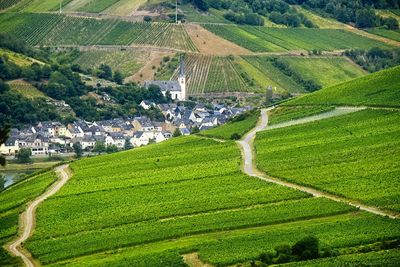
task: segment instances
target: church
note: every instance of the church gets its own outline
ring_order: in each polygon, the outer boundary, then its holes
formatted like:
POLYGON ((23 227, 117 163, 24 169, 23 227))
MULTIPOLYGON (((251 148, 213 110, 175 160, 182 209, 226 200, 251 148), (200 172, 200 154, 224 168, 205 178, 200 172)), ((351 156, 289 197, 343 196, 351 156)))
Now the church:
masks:
POLYGON ((167 81, 146 81, 144 84, 145 88, 147 88, 151 85, 155 85, 159 86, 163 95, 166 96, 167 92, 169 92, 173 100, 177 100, 182 101, 186 100, 186 80, 184 66, 184 62, 182 58, 183 57, 180 58, 179 75, 178 80, 176 81, 171 80, 167 81))

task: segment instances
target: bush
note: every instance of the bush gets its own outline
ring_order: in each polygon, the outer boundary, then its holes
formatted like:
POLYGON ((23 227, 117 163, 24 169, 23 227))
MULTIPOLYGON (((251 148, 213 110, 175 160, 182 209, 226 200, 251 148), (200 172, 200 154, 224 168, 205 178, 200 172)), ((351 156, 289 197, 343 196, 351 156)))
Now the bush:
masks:
POLYGON ((307 236, 299 241, 295 244, 293 245, 292 250, 293 255, 295 255, 299 257, 299 258, 303 260, 314 259, 319 257, 319 241, 316 237, 312 236, 307 236))
POLYGON ((151 16, 146 15, 145 17, 144 15, 143 21, 146 22, 151 22, 152 20, 151 16))
POLYGON ((30 158, 32 154, 31 149, 27 148, 21 148, 18 153, 16 157, 17 157, 17 162, 20 163, 28 163, 32 162, 31 158, 30 158))
POLYGON ((232 140, 239 140, 241 137, 241 135, 237 133, 233 133, 230 138, 232 140))

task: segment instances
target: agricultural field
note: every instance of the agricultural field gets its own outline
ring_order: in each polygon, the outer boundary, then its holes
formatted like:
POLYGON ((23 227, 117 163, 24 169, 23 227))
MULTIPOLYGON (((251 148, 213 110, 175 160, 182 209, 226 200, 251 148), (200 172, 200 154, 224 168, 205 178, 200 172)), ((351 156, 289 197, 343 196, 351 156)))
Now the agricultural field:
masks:
POLYGON ((44 98, 48 99, 50 97, 47 97, 44 93, 40 91, 35 87, 31 84, 25 81, 21 80, 16 80, 7 82, 9 85, 11 90, 16 91, 25 97, 31 99, 40 98, 44 98))
POLYGON ((33 236, 27 243, 27 248, 43 264, 78 266, 83 264, 93 266, 109 266, 114 264, 164 266, 184 266, 180 254, 198 250, 200 260, 220 266, 238 263, 257 258, 260 254, 273 248, 278 244, 295 242, 311 232, 318 236, 325 246, 344 247, 373 242, 381 238, 391 239, 400 234, 397 221, 357 211, 354 207, 320 198, 314 198, 307 194, 262 181, 256 178, 243 175, 240 171, 240 152, 236 144, 231 141, 221 143, 204 137, 189 136, 177 138, 158 144, 119 153, 81 160, 70 164, 75 176, 56 194, 38 208, 37 227, 33 236), (53 223, 63 220, 63 224, 53 223))
POLYGON ((228 40, 254 52, 279 52, 295 50, 309 50, 318 49, 328 51, 353 48, 366 48, 377 47, 388 48, 389 46, 381 42, 374 40, 340 29, 319 29, 297 28, 273 28, 261 27, 241 26, 219 25, 204 25, 205 28, 218 35, 228 40))
POLYGON ((142 0, 119 0, 113 5, 104 11, 104 13, 111 14, 126 16, 130 15, 135 11, 142 5, 150 1, 142 0))
POLYGON ((332 106, 284 106, 282 107, 278 107, 268 112, 269 117, 268 120, 268 125, 273 125, 288 121, 293 120, 315 115, 333 110, 335 108, 332 106))
POLYGON ((232 22, 228 20, 227 21, 219 11, 211 8, 207 13, 201 12, 200 11, 189 4, 185 5, 182 5, 179 7, 180 11, 184 14, 186 18, 189 22, 208 23, 223 23, 232 24, 232 22))
POLYGON ((369 28, 371 29, 366 29, 367 32, 380 36, 396 41, 400 42, 400 30, 390 30, 379 28, 369 28))
POLYGON ((311 80, 324 87, 330 86, 347 81, 360 77, 365 75, 366 73, 362 68, 344 57, 306 57, 308 58, 300 57, 281 57, 281 60, 288 63, 291 69, 299 73, 302 78, 306 80, 311 80))
POLYGON ((242 67, 255 81, 261 88, 265 92, 266 87, 271 86, 278 92, 297 93, 304 93, 305 91, 302 86, 296 83, 293 78, 290 77, 283 73, 281 70, 274 66, 271 60, 271 57, 265 56, 243 56, 243 61, 238 61, 242 67))
POLYGON ((0 10, 4 10, 9 8, 15 5, 22 0, 3 0, 1 1, 0 2, 0 10))
POLYGON ((78 9, 77 10, 77 11, 93 13, 98 13, 104 11, 104 10, 118 2, 120 0, 89 0, 84 2, 86 3, 78 9))
POLYGON ((313 24, 318 26, 318 28, 325 29, 345 29, 349 26, 336 20, 335 19, 323 17, 317 14, 310 10, 303 8, 305 7, 299 6, 295 6, 296 10, 300 13, 304 14, 309 20, 313 22, 313 24))
MULTIPOLYGON (((188 95, 194 95, 213 92, 240 92, 247 91, 247 89, 244 81, 236 70, 233 64, 234 57, 203 56, 205 55, 187 54, 185 61, 185 71, 187 79, 188 95)), ((177 70, 171 78, 177 80, 179 74, 177 70)))
POLYGON ((0 48, 0 57, 4 57, 3 56, 7 57, 10 61, 19 66, 25 66, 23 67, 29 66, 33 63, 43 64, 43 62, 41 62, 32 58, 26 56, 22 54, 16 53, 12 51, 5 49, 0 48))
POLYGON ((388 210, 400 211, 397 188, 400 186, 398 178, 399 172, 398 164, 400 157, 398 150, 400 143, 398 136, 400 129, 398 122, 400 115, 399 111, 375 110, 366 110, 350 114, 296 126, 266 131, 258 135, 255 143, 257 154, 257 166, 270 175, 316 188, 388 210))
POLYGON ((130 76, 134 74, 144 66, 150 55, 150 52, 146 51, 137 50, 129 51, 121 51, 118 50, 114 51, 87 51, 82 53, 74 62, 84 68, 89 69, 93 69, 97 68, 102 64, 106 64, 110 66, 114 71, 117 70, 121 72, 124 77, 130 76))
POLYGON ((256 126, 259 116, 259 110, 254 110, 249 112, 247 117, 243 120, 238 120, 227 123, 218 127, 203 131, 199 135, 213 138, 229 140, 231 139, 233 134, 237 134, 239 138, 243 136, 249 131, 256 126))
POLYGON ((376 106, 399 107, 400 92, 398 89, 398 85, 400 82, 400 66, 384 70, 362 77, 340 84, 330 87, 328 87, 308 95, 300 97, 291 101, 285 103, 282 105, 350 105, 361 106, 365 105, 370 106, 376 106))
POLYGON ((97 19, 48 14, 22 13, 17 15, 8 13, 0 15, 0 31, 11 33, 24 40, 31 45, 46 45, 50 46, 63 45, 131 45, 145 46, 168 47, 188 51, 198 51, 182 25, 177 25, 165 23, 134 23, 109 19, 97 19))
MULTIPOLYGON (((29 12, 41 12, 58 11, 60 7, 60 0, 32 0, 25 4, 25 5, 18 9, 18 11, 29 12)), ((73 0, 62 0, 61 8, 62 7, 63 7, 72 1, 73 0)))
POLYGON ((19 215, 24 209, 26 203, 42 193, 46 188, 56 180, 56 175, 53 172, 49 173, 41 174, 31 178, 27 178, 3 191, 0 191, 0 262, 5 265, 9 264, 14 267, 18 261, 14 258, 11 258, 4 250, 3 245, 4 245, 17 234, 18 228, 18 221, 19 215))

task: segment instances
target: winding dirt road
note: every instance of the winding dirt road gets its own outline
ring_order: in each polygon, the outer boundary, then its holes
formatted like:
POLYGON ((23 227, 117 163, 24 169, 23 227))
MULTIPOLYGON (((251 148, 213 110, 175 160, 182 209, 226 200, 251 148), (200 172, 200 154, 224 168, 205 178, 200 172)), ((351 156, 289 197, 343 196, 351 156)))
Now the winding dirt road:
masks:
POLYGON ((69 180, 70 176, 66 170, 68 169, 68 165, 61 165, 63 166, 56 167, 55 170, 59 177, 59 179, 45 192, 37 198, 28 206, 26 211, 22 214, 21 219, 20 225, 22 234, 15 240, 10 243, 6 248, 14 255, 21 258, 26 266, 30 267, 34 267, 35 265, 34 261, 28 252, 21 248, 21 244, 27 240, 32 234, 34 229, 35 223, 35 215, 37 207, 45 200, 49 197, 53 195, 63 187, 68 180, 69 180))
MULTIPOLYGON (((241 147, 244 163, 244 171, 247 175, 255 177, 265 181, 281 185, 308 193, 316 197, 324 197, 337 202, 342 202, 355 207, 361 210, 382 216, 386 216, 393 219, 399 219, 400 215, 397 213, 393 213, 381 210, 375 207, 368 206, 348 199, 309 187, 281 180, 268 176, 257 169, 254 160, 253 144, 257 131, 268 130, 268 117, 267 112, 273 108, 261 110, 261 119, 258 125, 252 130, 240 141, 237 142, 241 147)), ((312 121, 320 120, 329 117, 333 117, 331 111, 329 116, 320 115, 312 116, 314 120, 304 119, 295 120, 285 124, 278 124, 273 128, 280 128, 312 121)), ((342 115, 343 112, 338 112, 335 116, 342 115)))

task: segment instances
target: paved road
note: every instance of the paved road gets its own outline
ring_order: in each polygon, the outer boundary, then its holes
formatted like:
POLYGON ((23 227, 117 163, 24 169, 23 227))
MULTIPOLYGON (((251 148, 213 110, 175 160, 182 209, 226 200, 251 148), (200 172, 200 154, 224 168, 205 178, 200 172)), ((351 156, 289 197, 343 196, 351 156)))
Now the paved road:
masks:
POLYGON ((68 167, 68 165, 63 165, 55 168, 55 172, 59 175, 60 179, 55 183, 44 193, 37 198, 31 203, 29 205, 24 213, 21 218, 23 221, 19 224, 22 225, 22 234, 18 238, 8 245, 8 250, 14 255, 21 258, 26 266, 30 267, 34 267, 35 265, 33 260, 28 253, 21 248, 21 244, 29 238, 33 232, 35 223, 35 215, 37 207, 45 200, 49 197, 53 195, 63 187, 70 177, 66 170, 68 167))
MULTIPOLYGON (((342 202, 360 209, 377 215, 384 216, 394 219, 400 218, 399 213, 392 213, 381 210, 375 207, 367 206, 354 201, 349 200, 345 198, 324 192, 310 187, 304 186, 289 182, 283 181, 273 177, 270 177, 258 170, 253 159, 253 143, 256 133, 259 131, 268 129, 268 118, 267 111, 271 109, 265 109, 261 111, 261 120, 258 125, 245 136, 242 140, 238 142, 242 149, 244 161, 244 171, 247 175, 257 177, 263 180, 298 190, 308 193, 316 197, 324 197, 338 202, 342 202)), ((310 120, 299 119, 291 122, 290 125, 300 124, 301 123, 310 122, 310 120)), ((322 119, 327 117, 321 114, 316 116, 312 116, 314 121, 322 119)), ((342 114, 336 112, 336 116, 342 114)), ((283 127, 281 123, 281 127, 283 127)))

